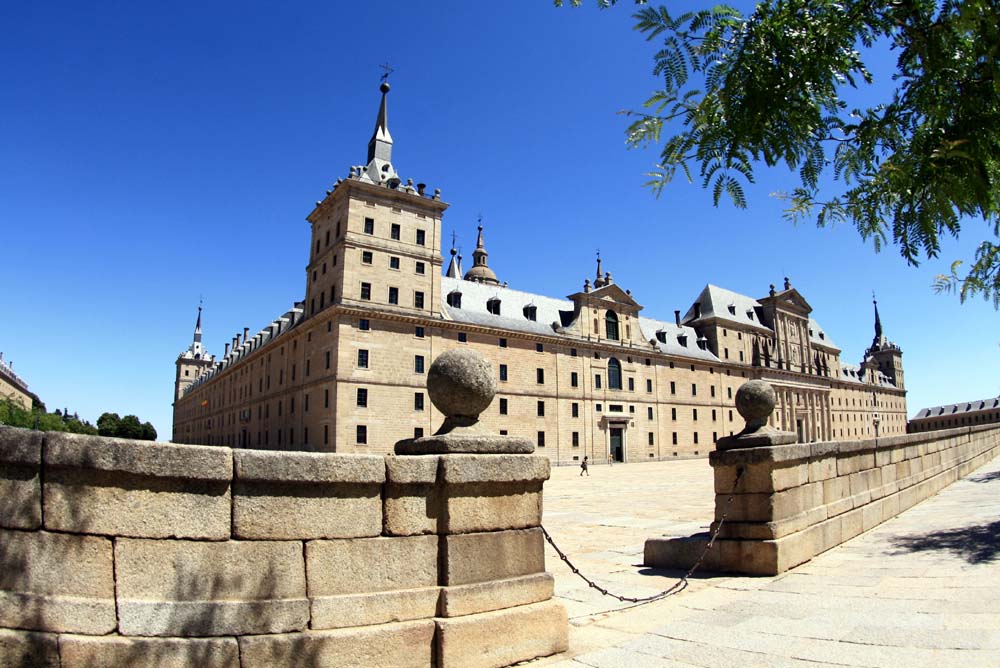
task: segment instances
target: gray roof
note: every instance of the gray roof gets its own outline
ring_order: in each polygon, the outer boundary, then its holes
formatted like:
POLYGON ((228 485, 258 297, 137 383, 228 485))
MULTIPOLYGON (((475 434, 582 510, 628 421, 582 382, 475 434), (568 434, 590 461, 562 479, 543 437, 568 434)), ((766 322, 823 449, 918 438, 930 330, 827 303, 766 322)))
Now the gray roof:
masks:
MULTIPOLYGON (((552 324, 561 327, 570 324, 574 308, 573 302, 567 299, 558 299, 520 291, 498 285, 492 285, 452 278, 444 276, 442 280, 442 294, 443 310, 449 319, 474 325, 535 334, 548 335, 558 334, 552 324), (461 308, 454 308, 447 305, 447 295, 456 290, 462 294, 461 308), (488 312, 486 304, 492 297, 500 300, 500 316, 488 312), (533 305, 536 309, 536 321, 525 318, 524 308, 533 305)), ((657 349, 666 354, 717 362, 718 358, 709 351, 698 348, 696 331, 690 326, 677 327, 674 323, 639 317, 639 324, 644 340, 655 340, 657 349), (677 338, 683 333, 687 338, 687 346, 682 345, 677 338)))
MULTIPOLYGON (((863 373, 860 365, 841 363, 841 376, 840 380, 848 382, 863 384, 863 373)), ((880 371, 876 371, 876 376, 878 380, 878 386, 894 388, 895 386, 887 376, 880 371)))
POLYGON ((693 327, 683 325, 679 327, 673 322, 662 321, 644 317, 639 317, 639 324, 645 339, 653 341, 658 350, 667 354, 688 357, 710 361, 720 361, 710 350, 700 348, 697 342, 698 336, 693 327), (686 345, 681 343, 681 339, 685 341, 686 345))
MULTIPOLYGON (((770 331, 760 320, 763 308, 758 301, 750 297, 711 284, 707 284, 695 301, 701 304, 701 319, 716 318, 743 326, 755 327, 762 330, 770 331)), ((686 323, 694 320, 694 303, 683 317, 682 322, 686 323)))
POLYGON ((839 350, 839 347, 833 342, 815 319, 809 318, 808 322, 810 339, 812 343, 832 348, 839 350))
POLYGON ((914 419, 952 415, 953 414, 971 413, 983 410, 988 410, 1000 407, 1000 395, 998 397, 933 407, 925 408, 918 412, 914 419))
POLYGON ((442 280, 442 302, 445 313, 453 321, 528 333, 554 335, 553 322, 562 327, 566 323, 564 313, 573 311, 573 303, 568 300, 561 300, 511 289, 503 286, 468 281, 444 276, 442 280), (462 294, 461 308, 454 308, 447 305, 447 295, 456 290, 462 294), (487 311, 487 301, 494 298, 500 299, 500 316, 494 315, 487 311), (536 321, 531 321, 524 315, 524 308, 533 305, 536 309, 536 321))

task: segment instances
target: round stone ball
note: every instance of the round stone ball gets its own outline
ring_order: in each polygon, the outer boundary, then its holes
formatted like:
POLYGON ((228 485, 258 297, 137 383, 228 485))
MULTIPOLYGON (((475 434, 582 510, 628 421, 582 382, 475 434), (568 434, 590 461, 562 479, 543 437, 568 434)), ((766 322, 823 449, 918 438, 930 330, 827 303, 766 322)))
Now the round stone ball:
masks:
POLYGON ((764 380, 750 380, 742 385, 737 391, 735 399, 736 408, 741 416, 749 423, 764 423, 773 411, 776 404, 776 394, 772 386, 764 380))
POLYGON ((464 348, 445 352, 434 360, 429 369, 427 380, 428 393, 434 406, 446 416, 476 417, 489 406, 494 397, 497 387, 492 367, 480 353, 464 348))

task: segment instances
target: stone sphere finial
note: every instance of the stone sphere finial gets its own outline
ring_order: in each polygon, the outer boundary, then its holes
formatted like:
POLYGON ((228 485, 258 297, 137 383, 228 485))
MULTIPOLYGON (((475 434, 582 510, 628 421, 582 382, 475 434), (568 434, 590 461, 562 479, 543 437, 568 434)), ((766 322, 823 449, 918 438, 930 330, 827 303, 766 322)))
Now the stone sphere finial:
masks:
POLYGON ((735 404, 738 411, 747 423, 744 432, 754 431, 764 426, 773 411, 776 404, 776 394, 772 386, 764 380, 750 380, 742 385, 737 391, 735 399, 735 404))
POLYGON ((453 422, 469 424, 477 421, 479 414, 487 408, 493 400, 497 387, 492 368, 488 361, 479 353, 469 349, 455 349, 444 353, 435 359, 428 372, 427 383, 428 394, 434 406, 453 422))

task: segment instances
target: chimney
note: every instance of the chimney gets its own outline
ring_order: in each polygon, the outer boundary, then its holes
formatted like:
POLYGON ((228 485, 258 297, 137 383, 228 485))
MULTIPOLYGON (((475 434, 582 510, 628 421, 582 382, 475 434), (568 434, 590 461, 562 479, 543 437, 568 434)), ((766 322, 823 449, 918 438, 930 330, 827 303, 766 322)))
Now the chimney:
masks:
POLYGON ((701 306, 700 302, 696 302, 693 304, 694 314, 694 319, 701 319, 701 306))
POLYGON ((677 327, 681 327, 680 313, 679 309, 674 311, 675 319, 675 323, 677 327))
POLYGON ((249 340, 248 336, 249 328, 250 327, 244 327, 243 332, 243 339, 244 343, 248 342, 249 340))
POLYGON ((425 194, 426 184, 424 183, 418 183, 417 186, 417 191, 420 196, 424 196, 425 194))
POLYGON ((230 343, 228 341, 226 344, 225 342, 225 347, 224 356, 228 356, 230 347, 230 343))

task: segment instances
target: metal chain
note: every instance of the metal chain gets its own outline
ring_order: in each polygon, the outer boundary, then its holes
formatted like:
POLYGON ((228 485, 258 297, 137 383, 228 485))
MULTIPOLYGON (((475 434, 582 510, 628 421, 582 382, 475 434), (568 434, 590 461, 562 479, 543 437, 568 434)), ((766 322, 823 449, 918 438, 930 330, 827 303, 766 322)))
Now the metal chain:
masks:
POLYGON ((645 597, 630 597, 612 593, 586 576, 571 562, 569 558, 557 545, 544 527, 540 527, 546 540, 552 547, 560 558, 570 569, 576 575, 585 581, 589 586, 602 594, 624 602, 639 604, 651 602, 665 598, 687 587, 688 580, 701 565, 715 541, 727 517, 729 508, 734 498, 738 486, 744 472, 741 466, 737 471, 733 486, 723 508, 723 512, 700 556, 687 572, 673 585, 669 588, 656 594, 645 597))

